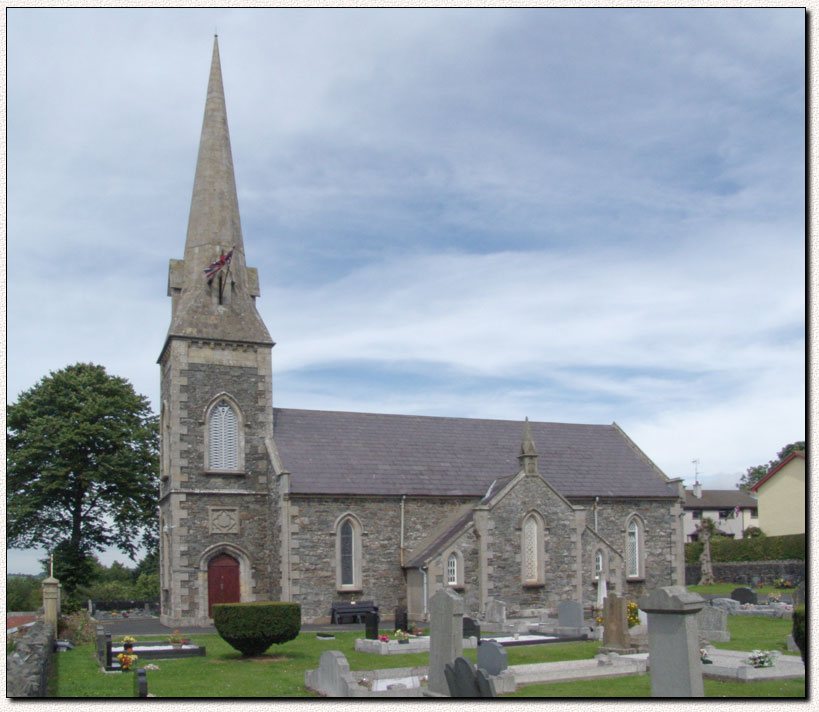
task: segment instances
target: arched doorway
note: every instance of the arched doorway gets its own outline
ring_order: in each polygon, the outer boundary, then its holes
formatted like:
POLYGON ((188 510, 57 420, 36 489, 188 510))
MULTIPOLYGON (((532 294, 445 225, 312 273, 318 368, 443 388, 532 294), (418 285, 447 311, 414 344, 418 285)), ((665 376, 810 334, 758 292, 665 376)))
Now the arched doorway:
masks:
POLYGON ((208 616, 212 618, 212 605, 220 603, 232 603, 241 601, 240 590, 239 562, 233 557, 224 553, 215 557, 208 562, 208 616))

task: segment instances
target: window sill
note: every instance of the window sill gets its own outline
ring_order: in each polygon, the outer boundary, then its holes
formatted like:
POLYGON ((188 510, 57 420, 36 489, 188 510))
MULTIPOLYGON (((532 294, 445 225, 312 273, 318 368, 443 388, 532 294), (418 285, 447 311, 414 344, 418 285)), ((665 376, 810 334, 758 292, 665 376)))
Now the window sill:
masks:
POLYGON ((625 579, 629 583, 641 583, 646 581, 644 580, 646 580, 644 576, 630 576, 625 579))
POLYGON ((544 582, 534 581, 526 581, 522 584, 524 588, 543 588, 546 584, 544 582))
POLYGON ((461 591, 465 590, 465 586, 462 584, 448 584, 449 588, 456 591, 461 591))
POLYGON ((243 476, 247 473, 243 470, 205 470, 204 473, 206 475, 214 475, 239 476, 243 476))
POLYGON ((361 593, 364 589, 360 586, 352 586, 348 587, 337 587, 336 591, 340 594, 347 593, 361 593))

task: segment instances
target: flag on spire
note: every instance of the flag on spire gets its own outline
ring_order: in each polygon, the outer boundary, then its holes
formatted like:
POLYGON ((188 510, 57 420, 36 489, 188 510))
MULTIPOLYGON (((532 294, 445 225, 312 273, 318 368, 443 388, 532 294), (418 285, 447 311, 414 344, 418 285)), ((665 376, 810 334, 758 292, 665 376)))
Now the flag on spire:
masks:
POLYGON ((205 277, 208 279, 209 283, 217 273, 224 267, 230 263, 233 253, 233 249, 227 253, 221 255, 219 259, 211 263, 209 267, 204 270, 205 277))

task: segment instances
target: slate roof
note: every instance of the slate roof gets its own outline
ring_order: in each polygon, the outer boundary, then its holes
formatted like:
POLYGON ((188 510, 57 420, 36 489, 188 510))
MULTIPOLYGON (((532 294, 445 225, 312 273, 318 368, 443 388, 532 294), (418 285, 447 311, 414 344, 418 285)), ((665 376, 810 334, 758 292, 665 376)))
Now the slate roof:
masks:
MULTIPOLYGON (((295 494, 341 494, 469 496, 483 497, 493 481, 519 472, 518 459, 524 427, 523 421, 512 421, 320 411, 274 408, 274 438, 284 469, 291 473, 291 492, 295 494)), ((615 425, 593 425, 529 422, 539 457, 539 472, 565 497, 676 497, 676 490, 615 425)))
POLYGON ((737 506, 744 508, 756 508, 758 505, 758 500, 745 491, 734 489, 736 490, 702 490, 702 497, 698 498, 689 490, 685 491, 684 509, 732 509, 737 506))

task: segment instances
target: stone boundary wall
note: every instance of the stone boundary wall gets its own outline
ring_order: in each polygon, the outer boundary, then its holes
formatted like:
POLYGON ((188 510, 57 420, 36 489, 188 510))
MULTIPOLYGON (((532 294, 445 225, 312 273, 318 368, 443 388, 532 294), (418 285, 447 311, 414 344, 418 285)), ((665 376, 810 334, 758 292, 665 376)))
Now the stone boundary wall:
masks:
MULTIPOLYGON (((733 562, 712 562, 713 573, 716 580, 728 581, 740 585, 752 586, 756 584, 771 584, 775 579, 783 578, 797 584, 805 579, 805 561, 790 560, 788 561, 733 562)), ((685 573, 686 585, 697 585, 701 575, 701 568, 699 564, 687 564, 685 573)))
POLYGON ((47 697, 47 687, 51 666, 55 635, 52 627, 46 625, 43 620, 38 620, 25 634, 16 639, 14 652, 7 657, 7 688, 6 693, 8 697, 47 697))

